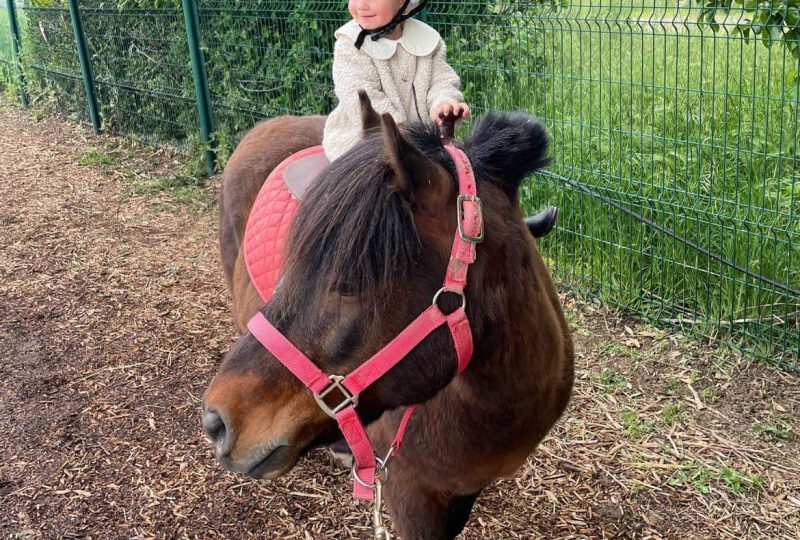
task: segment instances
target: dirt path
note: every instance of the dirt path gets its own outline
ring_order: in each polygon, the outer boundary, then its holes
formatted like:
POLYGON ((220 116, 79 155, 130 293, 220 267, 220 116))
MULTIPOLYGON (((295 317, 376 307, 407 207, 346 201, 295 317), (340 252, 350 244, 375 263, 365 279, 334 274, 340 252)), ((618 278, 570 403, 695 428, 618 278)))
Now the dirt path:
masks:
MULTIPOLYGON (((205 193, 171 187, 178 165, 173 156, 110 137, 93 138, 88 131, 61 120, 34 121, 18 109, 0 104, 0 434, 0 538, 368 538, 369 511, 351 500, 346 475, 330 466, 326 453, 315 452, 286 477, 274 483, 258 483, 223 471, 215 462, 199 427, 198 402, 219 360, 235 336, 217 257, 213 187, 205 193)), ((800 444, 797 436, 800 401, 799 379, 724 352, 620 318, 600 306, 566 297, 568 315, 576 335, 579 378, 573 403, 551 438, 514 478, 498 482, 479 500, 464 538, 800 538, 800 444)))

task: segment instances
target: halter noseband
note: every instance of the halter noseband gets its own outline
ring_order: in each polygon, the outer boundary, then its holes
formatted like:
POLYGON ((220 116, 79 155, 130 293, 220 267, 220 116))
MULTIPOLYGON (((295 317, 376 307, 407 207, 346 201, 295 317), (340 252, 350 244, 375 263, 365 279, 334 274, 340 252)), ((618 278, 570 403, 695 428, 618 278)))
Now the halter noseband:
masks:
POLYGON ((455 163, 459 185, 457 229, 443 286, 435 295, 431 306, 420 315, 396 337, 372 357, 346 376, 328 374, 322 371, 271 324, 260 311, 248 322, 248 329, 264 347, 311 390, 319 406, 327 415, 336 420, 353 454, 354 498, 371 500, 375 497, 376 469, 386 475, 388 461, 397 453, 415 405, 407 407, 395 438, 384 459, 377 457, 369 440, 364 426, 355 410, 360 393, 384 375, 436 329, 446 323, 450 329, 458 361, 457 374, 465 371, 473 352, 472 333, 465 309, 466 303, 465 289, 469 265, 476 260, 476 244, 483 240, 484 230, 481 202, 477 195, 474 173, 465 153, 451 145, 445 145, 446 149, 455 163), (461 296, 463 304, 450 314, 444 314, 437 305, 438 298, 447 291, 461 296), (338 405, 331 407, 323 399, 335 392, 341 393, 342 399, 338 405))

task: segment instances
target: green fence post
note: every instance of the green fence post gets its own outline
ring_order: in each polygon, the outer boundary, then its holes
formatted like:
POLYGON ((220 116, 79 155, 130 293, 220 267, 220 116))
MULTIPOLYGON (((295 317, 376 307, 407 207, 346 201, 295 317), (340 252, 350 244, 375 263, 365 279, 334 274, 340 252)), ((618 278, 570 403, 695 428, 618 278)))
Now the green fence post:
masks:
POLYGON ((26 109, 29 105, 25 89, 24 76, 21 64, 20 52, 21 48, 21 41, 14 0, 6 0, 11 33, 11 37, 13 60, 17 73, 21 99, 22 103, 26 109))
POLYGON ((96 97, 95 82, 84 33, 77 0, 68 0, 69 8, 77 50, 81 67, 90 116, 95 134, 99 134, 101 126, 97 105, 96 97))
POLYGON ((203 142, 206 146, 205 158, 208 174, 213 175, 215 171, 215 156, 211 144, 211 135, 213 128, 210 94, 203 53, 200 47, 200 29, 198 9, 194 0, 182 0, 188 47, 191 59, 197 106, 199 114, 201 137, 203 142))

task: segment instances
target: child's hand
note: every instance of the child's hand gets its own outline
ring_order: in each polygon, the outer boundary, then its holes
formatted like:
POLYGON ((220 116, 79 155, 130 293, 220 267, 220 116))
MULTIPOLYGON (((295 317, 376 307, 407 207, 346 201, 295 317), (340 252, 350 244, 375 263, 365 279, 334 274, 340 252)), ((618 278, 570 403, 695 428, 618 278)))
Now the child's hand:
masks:
POLYGON ((432 109, 430 113, 433 122, 440 125, 442 124, 442 119, 451 113, 457 116, 461 115, 461 119, 467 119, 470 115, 470 108, 466 103, 446 102, 432 109))

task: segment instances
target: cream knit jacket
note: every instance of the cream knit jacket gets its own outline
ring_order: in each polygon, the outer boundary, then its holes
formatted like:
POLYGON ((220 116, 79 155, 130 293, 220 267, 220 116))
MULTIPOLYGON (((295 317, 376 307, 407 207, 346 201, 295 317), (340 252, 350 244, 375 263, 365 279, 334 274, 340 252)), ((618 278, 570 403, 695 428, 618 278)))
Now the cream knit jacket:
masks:
POLYGON ((418 121, 429 122, 430 110, 445 102, 463 102, 459 77, 446 61, 446 46, 438 32, 423 22, 409 18, 404 24, 403 35, 398 40, 381 39, 373 42, 368 36, 360 51, 353 45, 361 29, 354 20, 335 31, 337 40, 334 48, 333 77, 338 104, 326 121, 323 144, 327 158, 332 161, 346 152, 361 139, 362 129, 357 90, 365 89, 377 113, 389 113, 399 125, 418 121))

